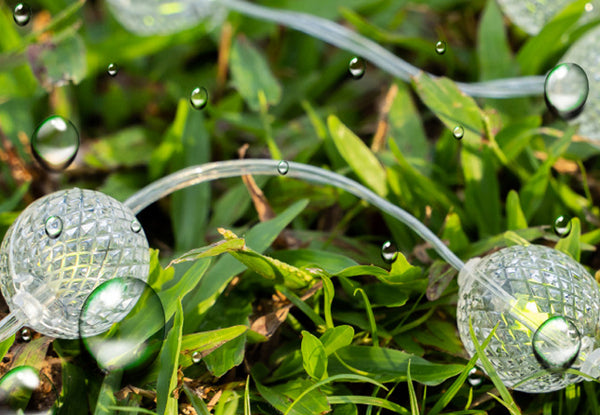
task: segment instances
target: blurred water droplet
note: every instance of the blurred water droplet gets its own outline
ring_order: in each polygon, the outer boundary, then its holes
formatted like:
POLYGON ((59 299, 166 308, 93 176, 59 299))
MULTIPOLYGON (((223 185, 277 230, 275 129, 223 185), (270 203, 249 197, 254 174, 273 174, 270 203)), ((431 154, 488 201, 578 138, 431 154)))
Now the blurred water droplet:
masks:
POLYGON ((36 129, 32 135, 31 144, 32 153, 41 165, 48 170, 57 171, 63 170, 68 167, 75 158, 80 144, 80 140, 78 131, 70 121, 58 116, 51 116, 43 121, 36 129))
POLYGON ((454 137, 459 140, 463 138, 464 134, 464 128, 461 126, 457 126, 453 129, 453 133, 452 131, 454 137))
POLYGON ((134 233, 138 233, 140 232, 142 228, 141 224, 137 220, 133 220, 131 223, 131 229, 134 233))
MULTIPOLYGON (((37 371, 34 367, 28 366, 18 366, 6 373, 0 380, 0 408, 24 409, 33 391, 40 387, 40 379, 37 371)), ((6 413, 1 409, 0 413, 6 413)))
POLYGON ((117 75, 119 69, 117 65, 114 63, 110 63, 107 68, 107 73, 111 76, 113 77, 117 75))
POLYGON ((390 241, 386 241, 382 246, 381 251, 381 255, 383 260, 388 263, 393 263, 396 259, 398 255, 398 252, 396 247, 394 243, 390 241))
POLYGON ((357 57, 355 57, 350 60, 348 69, 352 77, 357 80, 363 77, 366 69, 366 65, 365 61, 361 58, 357 57))
POLYGON ((118 277, 109 280, 98 286, 86 300, 82 308, 79 321, 79 326, 82 342, 88 351, 95 359, 99 367, 104 370, 125 370, 136 371, 149 365, 157 357, 165 336, 165 318, 163 306, 157 294, 150 286, 140 279, 118 277))
POLYGON ((585 7, 585 11, 588 12, 588 13, 593 11, 594 10, 594 6, 593 4, 588 2, 589 3, 586 3, 584 7, 585 7))
POLYGON ((447 46, 445 41, 438 41, 435 46, 435 51, 440 55, 444 54, 446 51, 447 46))
POLYGON ((480 385, 483 381, 483 377, 479 374, 477 368, 472 368, 469 372, 467 379, 467 380, 470 385, 475 387, 480 385))
POLYGON ((31 16, 31 8, 27 5, 23 3, 18 3, 15 7, 13 11, 13 18, 16 24, 20 26, 26 26, 30 20, 31 16))
POLYGON ((199 363, 201 361, 202 357, 200 352, 197 351, 192 354, 192 359, 193 363, 199 363))
POLYGON ((207 90, 203 87, 196 87, 192 92, 190 96, 190 102, 193 108, 199 110, 205 108, 208 103, 208 94, 207 90))
POLYGON ((571 224, 571 219, 566 216, 562 215, 557 217, 553 225, 553 229, 556 235, 562 238, 566 237, 570 234, 572 225, 571 224))
POLYGON ((589 90, 589 85, 587 75, 582 67, 574 63, 561 63, 553 68, 548 74, 545 79, 544 94, 545 100, 549 109, 558 116, 566 120, 574 118, 581 113, 588 96, 589 90))
POLYGON ((23 341, 28 342, 31 340, 31 332, 26 328, 25 328, 21 330, 20 334, 23 341))
POLYGON ((556 316, 548 319, 543 323, 539 327, 534 334, 532 341, 533 348, 535 355, 541 363, 548 367, 553 369, 566 368, 576 359, 581 347, 581 336, 576 326, 568 319, 562 316, 556 316))
POLYGON ((280 175, 285 175, 288 173, 289 169, 289 164, 287 161, 281 160, 283 161, 280 161, 277 167, 277 170, 280 175))
POLYGON ((55 239, 59 237, 62 232, 63 228, 63 222, 61 218, 57 216, 51 216, 46 219, 45 226, 45 232, 51 239, 55 239))

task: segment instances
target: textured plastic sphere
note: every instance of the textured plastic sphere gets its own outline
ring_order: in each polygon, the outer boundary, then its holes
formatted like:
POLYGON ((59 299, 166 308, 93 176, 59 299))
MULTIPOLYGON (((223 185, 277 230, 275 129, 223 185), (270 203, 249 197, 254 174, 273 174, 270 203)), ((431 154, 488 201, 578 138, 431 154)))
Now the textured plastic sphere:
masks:
POLYGON ((580 369, 588 354, 595 349, 600 313, 600 296, 597 282, 581 265, 565 254, 552 248, 536 245, 507 247, 481 259, 471 259, 459 274, 459 296, 457 312, 457 322, 461 339, 470 355, 476 353, 469 332, 469 317, 479 343, 483 343, 495 326, 499 325, 485 352, 506 386, 522 391, 536 393, 558 390, 583 379, 576 375, 566 373, 565 368, 549 370, 535 355, 532 343, 535 331, 530 326, 533 321, 538 327, 551 317, 562 316, 574 325, 581 336, 581 347, 570 368, 580 369), (528 323, 515 318, 515 311, 528 318, 528 323), (524 381, 541 371, 546 374, 540 377, 524 381), (512 299, 501 298, 497 290, 508 295, 512 299))
MULTIPOLYGON (((97 286, 110 279, 118 277, 132 277, 146 280, 149 272, 149 254, 148 243, 143 231, 133 232, 130 227, 135 218, 131 210, 115 199, 96 191, 75 189, 56 192, 38 199, 24 210, 7 232, 0 248, 0 289, 11 310, 22 310, 28 319, 22 323, 48 336, 63 338, 77 338, 79 334, 79 318, 82 306, 87 297, 97 286), (50 237, 47 231, 47 219, 54 216, 62 221, 61 230, 58 236, 50 237)), ((109 326, 96 329, 106 330, 109 326)))

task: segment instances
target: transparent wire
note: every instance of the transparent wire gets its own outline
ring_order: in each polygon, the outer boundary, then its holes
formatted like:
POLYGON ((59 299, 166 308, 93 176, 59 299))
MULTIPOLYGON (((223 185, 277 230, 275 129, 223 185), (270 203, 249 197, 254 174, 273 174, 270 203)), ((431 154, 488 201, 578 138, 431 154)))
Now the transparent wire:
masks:
MULTIPOLYGON (((256 159, 252 160, 239 160, 215 162, 191 167, 179 171, 165 177, 147 186, 136 193, 124 202, 135 214, 139 213, 142 209, 175 191, 197 184, 218 179, 248 175, 265 175, 276 176, 280 175, 277 169, 279 161, 267 159, 256 159)), ((288 162, 289 170, 286 176, 307 181, 336 187, 344 190, 364 200, 405 224, 431 245, 443 259, 459 271, 465 265, 437 236, 416 218, 407 212, 354 181, 336 173, 323 169, 295 162, 288 162)))

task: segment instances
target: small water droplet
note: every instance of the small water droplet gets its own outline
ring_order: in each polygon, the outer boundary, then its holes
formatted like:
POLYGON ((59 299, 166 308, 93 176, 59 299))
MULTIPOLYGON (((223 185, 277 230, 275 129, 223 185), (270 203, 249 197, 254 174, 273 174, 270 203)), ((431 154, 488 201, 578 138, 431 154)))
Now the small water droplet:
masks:
POLYGON ((381 255, 383 260, 388 263, 393 263, 396 259, 398 255, 398 252, 396 247, 394 243, 390 241, 386 241, 382 246, 381 251, 381 255))
POLYGON ((109 75, 113 77, 117 75, 119 68, 117 67, 119 66, 114 63, 110 63, 107 68, 107 72, 109 75))
POLYGON ((191 93, 190 98, 190 102, 193 108, 199 110, 205 108, 208 103, 208 94, 207 90, 203 87, 196 87, 191 93))
POLYGON ((21 339, 26 342, 29 342, 31 339, 31 335, 30 331, 26 328, 25 328, 21 330, 21 339))
POLYGON ((483 377, 479 374, 477 368, 472 368, 469 372, 467 379, 470 385, 475 387, 480 385, 483 381, 483 377))
POLYGON ((556 235, 562 238, 566 237, 570 234, 572 225, 571 224, 571 219, 566 216, 562 215, 557 217, 553 224, 553 228, 556 235))
POLYGON ((355 57, 350 60, 348 69, 352 77, 357 80, 363 77, 366 69, 366 65, 365 61, 361 58, 357 57, 355 57))
POLYGON ((543 323, 539 327, 534 334, 532 341, 533 348, 536 358, 544 365, 550 368, 555 369, 565 368, 571 365, 579 353, 581 346, 581 337, 577 328, 572 321, 562 316, 555 316, 548 319, 543 323))
POLYGON ((593 4, 588 2, 589 3, 586 3, 584 7, 585 7, 585 11, 588 12, 588 13, 593 11, 594 10, 594 6, 593 4))
POLYGON ((13 18, 16 24, 20 26, 26 26, 30 20, 31 16, 31 8, 27 5, 23 3, 18 3, 15 7, 13 11, 13 18))
POLYGON ((141 224, 137 220, 133 220, 131 223, 131 229, 134 233, 138 233, 140 232, 142 228, 141 224))
POLYGON ((441 41, 441 40, 436 43, 435 48, 436 53, 440 55, 444 54, 446 51, 447 45, 445 41, 441 41))
POLYGON ((453 136, 458 140, 462 139, 464 135, 464 128, 461 126, 456 126, 453 130, 453 136))
POLYGON ((197 351, 192 354, 192 359, 193 363, 199 363, 201 361, 202 357, 200 352, 197 351))
POLYGON ((69 166, 75 158, 80 144, 79 134, 75 126, 68 120, 59 116, 51 116, 43 121, 36 129, 32 135, 31 144, 32 153, 41 165, 48 170, 57 171, 63 170, 69 166))
POLYGON ((574 63, 561 63, 553 68, 546 77, 544 88, 544 95, 546 103, 549 109, 558 116, 566 120, 574 118, 581 113, 588 96, 589 90, 589 85, 587 75, 582 67, 574 63))
POLYGON ((63 228, 63 222, 61 218, 57 216, 51 216, 46 219, 45 226, 45 232, 51 239, 55 239, 59 237, 62 232, 63 228))
POLYGON ((281 160, 283 161, 280 161, 277 167, 277 170, 280 175, 285 175, 288 173, 289 169, 289 164, 287 161, 281 160))

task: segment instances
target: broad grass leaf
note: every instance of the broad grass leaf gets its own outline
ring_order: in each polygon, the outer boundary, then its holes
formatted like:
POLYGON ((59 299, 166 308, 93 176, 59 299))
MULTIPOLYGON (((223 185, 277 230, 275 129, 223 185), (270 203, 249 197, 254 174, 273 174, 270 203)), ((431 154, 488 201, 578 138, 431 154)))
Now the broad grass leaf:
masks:
POLYGON ((319 339, 307 331, 302 331, 302 336, 301 349, 303 360, 303 367, 310 377, 319 380, 327 375, 327 357, 325 349, 323 345, 319 339))
POLYGON ((193 364, 192 357, 195 353, 199 353, 203 356, 222 346, 228 342, 239 337, 248 331, 248 327, 244 325, 237 325, 230 327, 197 333, 187 334, 182 337, 180 364, 184 368, 193 364))
POLYGON ((496 1, 494 0, 487 0, 479 25, 477 44, 477 54, 479 65, 479 78, 482 80, 496 79, 515 75, 512 56, 505 30, 505 26, 502 13, 496 1))
MULTIPOLYGON (((280 412, 285 413, 288 409, 294 399, 315 383, 304 379, 295 379, 286 383, 271 388, 263 385, 254 377, 254 381, 258 391, 263 398, 271 405, 280 412)), ((326 395, 318 390, 313 390, 306 395, 289 411, 288 415, 313 415, 316 413, 324 413, 330 410, 329 404, 327 402, 326 395)))
POLYGON ((224 253, 241 250, 245 246, 245 241, 240 238, 230 239, 216 242, 207 246, 190 250, 184 254, 170 262, 169 266, 183 262, 190 261, 195 261, 202 258, 207 258, 220 255, 224 253))
POLYGON ((397 82, 393 85, 397 89, 397 93, 392 102, 388 118, 389 128, 388 133, 390 137, 395 143, 402 154, 409 158, 428 159, 430 151, 429 144, 421 120, 420 115, 417 110, 409 89, 404 82, 397 82))
POLYGON ((181 306, 180 297, 177 302, 178 306, 174 318, 173 325, 168 334, 159 356, 160 371, 158 375, 156 388, 157 396, 157 412, 161 415, 178 415, 178 400, 173 397, 173 392, 177 385, 177 377, 179 366, 179 358, 182 340, 183 312, 181 306))
POLYGON ((525 229, 528 227, 526 218, 521 206, 518 194, 515 190, 510 190, 507 197, 506 202, 507 228, 510 230, 525 229))
POLYGON ((554 248, 568 255, 578 262, 580 261, 581 251, 581 245, 580 241, 581 237, 581 223, 579 218, 575 217, 570 220, 571 232, 565 237, 560 239, 554 248))
POLYGON ((328 128, 337 150, 361 181, 381 196, 385 196, 388 191, 386 183, 386 174, 385 170, 377 158, 365 143, 358 137, 334 115, 330 115, 327 120, 328 128))
POLYGON ((405 408, 386 399, 372 396, 348 395, 334 395, 326 397, 330 404, 342 404, 349 403, 365 405, 383 408, 399 414, 406 415, 411 413, 405 408))
POLYGON ((323 270, 329 274, 335 274, 346 268, 353 266, 358 265, 356 261, 344 255, 323 250, 311 249, 304 249, 285 250, 279 250, 271 254, 272 257, 286 263, 299 267, 317 267, 323 270))
POLYGON ((460 217, 456 213, 452 212, 446 216, 446 218, 442 235, 442 240, 448 241, 450 250, 454 252, 460 252, 468 246, 469 242, 468 238, 462 228, 460 217))
POLYGON ((323 345, 326 355, 328 356, 336 351, 341 348, 347 346, 351 344, 354 336, 354 330, 352 326, 346 325, 339 326, 327 329, 321 336, 320 340, 323 345))

